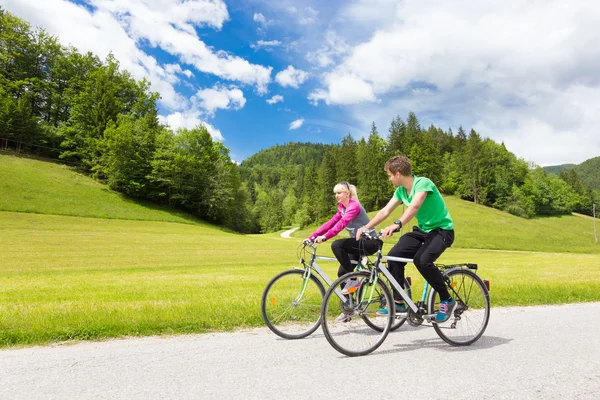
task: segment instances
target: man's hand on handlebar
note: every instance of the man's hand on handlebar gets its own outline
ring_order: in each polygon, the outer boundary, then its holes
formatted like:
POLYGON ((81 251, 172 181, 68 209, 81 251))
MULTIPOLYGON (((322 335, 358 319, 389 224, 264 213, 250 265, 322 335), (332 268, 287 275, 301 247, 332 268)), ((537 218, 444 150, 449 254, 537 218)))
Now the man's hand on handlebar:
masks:
POLYGON ((399 226, 394 224, 384 228, 381 232, 381 235, 383 239, 387 238, 388 237, 392 237, 394 232, 396 232, 398 227, 399 226))

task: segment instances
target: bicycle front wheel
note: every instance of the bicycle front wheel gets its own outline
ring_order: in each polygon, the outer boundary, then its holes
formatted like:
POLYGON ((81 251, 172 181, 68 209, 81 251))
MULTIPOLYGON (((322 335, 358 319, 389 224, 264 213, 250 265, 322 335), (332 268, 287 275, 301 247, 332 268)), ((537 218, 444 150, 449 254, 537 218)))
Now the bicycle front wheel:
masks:
POLYGON ((321 322, 320 314, 321 306, 325 290, 321 281, 311 274, 309 278, 304 277, 305 270, 296 269, 284 271, 275 276, 267 285, 263 293, 261 301, 261 312, 266 325, 277 335, 286 339, 298 339, 306 337, 313 333, 319 326, 321 322))
POLYGON ((354 272, 343 276, 335 281, 328 290, 324 297, 321 312, 323 331, 329 343, 338 351, 348 356, 357 356, 369 354, 381 345, 390 331, 394 317, 394 312, 387 314, 378 314, 377 311, 393 301, 391 294, 386 284, 379 279, 375 282, 370 281, 371 274, 367 272, 354 272), (360 290, 344 294, 343 291, 346 281, 356 279, 360 284, 360 290))
MULTIPOLYGON (((446 342, 455 346, 463 346, 472 344, 482 336, 488 324, 490 313, 490 302, 488 290, 481 278, 468 269, 461 268, 450 270, 444 274, 449 280, 447 284, 450 295, 458 302, 450 319, 443 323, 432 323, 436 333, 446 342)), ((429 294, 428 309, 430 314, 434 313, 439 307, 439 295, 432 289, 429 294)))

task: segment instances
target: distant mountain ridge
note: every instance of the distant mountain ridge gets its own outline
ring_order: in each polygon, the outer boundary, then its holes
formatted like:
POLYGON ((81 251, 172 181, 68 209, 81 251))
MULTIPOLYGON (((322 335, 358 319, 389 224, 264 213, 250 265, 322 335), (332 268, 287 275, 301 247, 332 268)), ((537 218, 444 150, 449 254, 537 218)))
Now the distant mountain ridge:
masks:
POLYGON ((561 171, 566 171, 578 165, 576 164, 563 164, 561 165, 556 165, 543 167, 544 170, 548 173, 559 175, 561 171))
POLYGON ((240 164, 244 167, 252 168, 257 165, 265 165, 273 167, 278 166, 299 165, 303 165, 309 162, 312 162, 319 166, 324 154, 332 145, 316 143, 308 143, 290 142, 282 145, 276 145, 258 152, 249 157, 240 164))
POLYGON ((549 173, 558 174, 563 171, 573 168, 582 180, 593 190, 600 190, 600 156, 598 157, 592 158, 585 161, 580 164, 567 164, 543 167, 544 170, 549 173))

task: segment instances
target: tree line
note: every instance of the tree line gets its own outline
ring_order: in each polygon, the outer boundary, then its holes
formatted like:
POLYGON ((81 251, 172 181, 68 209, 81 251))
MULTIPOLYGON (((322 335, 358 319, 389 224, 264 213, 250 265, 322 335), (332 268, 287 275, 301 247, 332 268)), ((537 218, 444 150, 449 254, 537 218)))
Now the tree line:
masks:
POLYGON ((267 149, 252 156, 241 164, 243 181, 247 183, 255 212, 262 230, 267 231, 277 230, 284 226, 295 224, 302 226, 326 220, 336 211, 336 204, 332 190, 337 182, 347 181, 357 185, 360 201, 367 210, 377 210, 385 205, 394 192, 383 167, 387 159, 395 155, 407 155, 411 161, 414 175, 429 177, 446 195, 456 195, 466 200, 505 211, 524 218, 548 215, 568 214, 574 211, 588 214, 592 213, 593 192, 572 168, 557 175, 546 173, 541 167, 528 163, 507 150, 505 146, 482 136, 473 129, 467 134, 461 126, 455 134, 451 129, 445 131, 433 125, 422 129, 416 115, 411 112, 405 121, 398 116, 391 123, 387 137, 381 137, 374 123, 369 136, 356 140, 348 134, 340 144, 328 145, 292 143, 267 149))
POLYGON ((433 126, 423 129, 412 112, 404 122, 399 116, 393 120, 386 138, 382 137, 374 124, 369 135, 357 141, 349 135, 338 145, 290 143, 261 151, 238 165, 231 160, 228 148, 213 140, 204 126, 174 131, 159 122, 157 108, 158 94, 150 91, 150 83, 145 79, 135 80, 111 54, 104 61, 91 53, 82 54, 76 48, 61 45, 57 39, 0 8, 0 138, 6 143, 14 143, 17 151, 60 160, 105 183, 111 188, 134 198, 148 200, 186 211, 202 219, 241 232, 269 232, 293 224, 304 226, 327 219, 336 208, 331 188, 339 181, 348 181, 357 185, 362 203, 368 211, 383 207, 390 197, 392 189, 382 168, 388 157, 398 154, 407 155, 414 164, 414 174, 429 176, 446 194, 455 194, 477 203, 501 209, 526 218, 591 209, 592 194, 573 169, 555 177, 517 158, 504 147, 472 130, 467 135, 461 127, 456 134, 433 126))

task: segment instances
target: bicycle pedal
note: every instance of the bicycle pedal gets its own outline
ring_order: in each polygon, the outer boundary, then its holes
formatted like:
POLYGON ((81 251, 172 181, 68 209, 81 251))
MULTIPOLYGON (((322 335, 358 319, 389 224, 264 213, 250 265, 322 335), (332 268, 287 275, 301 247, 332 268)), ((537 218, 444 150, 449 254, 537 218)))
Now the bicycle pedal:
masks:
POLYGON ((433 314, 426 314, 422 316, 423 319, 429 322, 434 322, 431 320, 435 320, 435 318, 437 314, 435 313, 433 314))

